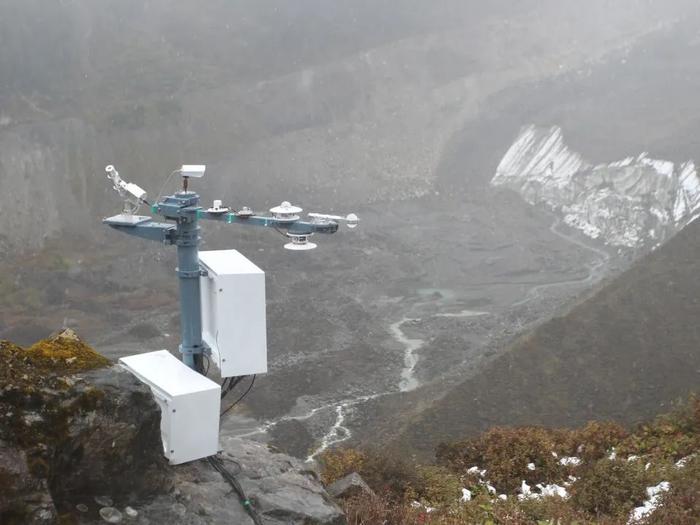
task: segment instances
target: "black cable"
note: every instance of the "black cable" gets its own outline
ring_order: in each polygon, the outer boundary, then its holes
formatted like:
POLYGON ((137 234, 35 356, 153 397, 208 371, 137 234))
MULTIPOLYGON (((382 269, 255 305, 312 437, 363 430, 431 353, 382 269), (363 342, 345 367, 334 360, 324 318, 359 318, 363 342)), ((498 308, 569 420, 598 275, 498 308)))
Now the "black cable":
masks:
POLYGON ((233 489, 237 494, 240 499, 241 503, 248 513, 256 525, 264 525, 259 515, 246 495, 242 487, 233 474, 228 471, 219 457, 215 456, 211 456, 207 458, 214 469, 221 474, 224 479, 233 489))
POLYGON ((221 389, 221 400, 236 387, 244 378, 249 376, 237 376, 235 377, 226 378, 222 384, 221 389), (228 380, 228 385, 226 384, 228 380))
POLYGON ((232 404, 220 414, 220 417, 222 417, 245 398, 252 389, 255 382, 256 376, 254 374, 251 382, 247 390, 232 404))
POLYGON ((281 235, 286 238, 289 238, 289 235, 286 233, 282 231, 276 227, 273 227, 274 231, 275 231, 281 235))

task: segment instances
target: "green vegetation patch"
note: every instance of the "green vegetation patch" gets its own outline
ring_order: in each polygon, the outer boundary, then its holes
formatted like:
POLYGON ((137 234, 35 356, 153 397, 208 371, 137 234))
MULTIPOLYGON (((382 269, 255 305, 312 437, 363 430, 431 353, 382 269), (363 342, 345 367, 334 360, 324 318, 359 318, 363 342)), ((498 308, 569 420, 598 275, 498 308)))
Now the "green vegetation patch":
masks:
POLYGON ((76 372, 109 366, 111 362, 84 342, 71 329, 65 329, 57 335, 36 343, 26 350, 24 354, 30 363, 37 368, 45 371, 68 372, 76 372))

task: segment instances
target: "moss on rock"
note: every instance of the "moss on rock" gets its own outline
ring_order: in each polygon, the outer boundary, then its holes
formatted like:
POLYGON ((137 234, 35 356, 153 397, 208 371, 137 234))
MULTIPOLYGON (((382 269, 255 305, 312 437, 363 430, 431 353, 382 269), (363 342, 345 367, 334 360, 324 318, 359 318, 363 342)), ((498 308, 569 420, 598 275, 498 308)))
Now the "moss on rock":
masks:
POLYGON ((24 352, 31 364, 40 369, 67 372, 75 372, 110 366, 110 361, 81 340, 72 329, 64 329, 56 335, 38 342, 24 352))

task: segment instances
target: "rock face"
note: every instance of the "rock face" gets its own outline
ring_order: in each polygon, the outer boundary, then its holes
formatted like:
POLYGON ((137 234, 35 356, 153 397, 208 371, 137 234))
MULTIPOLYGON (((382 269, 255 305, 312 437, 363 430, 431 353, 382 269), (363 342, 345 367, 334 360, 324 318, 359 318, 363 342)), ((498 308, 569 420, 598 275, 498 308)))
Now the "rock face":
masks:
POLYGON ((660 244, 700 214, 700 181, 695 165, 692 161, 678 165, 668 161, 652 159, 645 153, 609 164, 592 165, 567 146, 560 127, 542 128, 528 126, 523 129, 500 163, 492 180, 493 185, 506 187, 517 191, 528 202, 534 205, 543 204, 561 215, 566 223, 592 238, 599 239, 612 246, 631 248, 651 247, 660 244))
MULTIPOLYGON (((160 434, 160 411, 149 389, 120 367, 115 366, 84 343, 70 329, 25 349, 0 340, 0 519, 1 524, 51 524, 63 519, 80 524, 129 522, 138 524, 171 523, 200 525, 225 523, 248 524, 253 522, 228 482, 205 460, 171 468, 163 458, 160 434)), ((296 524, 339 525, 345 523, 342 511, 332 502, 313 472, 292 457, 272 452, 265 444, 223 437, 221 458, 227 470, 237 478, 251 503, 268 525, 296 524)))
POLYGON ((0 493, 16 495, 0 499, 0 523, 40 523, 54 519, 57 508, 59 512, 104 493, 122 499, 154 493, 166 485, 165 462, 162 457, 160 439, 160 415, 149 390, 130 375, 95 352, 67 330, 26 350, 4 341, 0 342, 0 445, 0 482, 4 485, 0 493))
POLYGON ((29 523, 50 523, 57 518, 56 510, 45 479, 35 476, 30 470, 25 452, 0 440, 0 517, 4 522, 29 523))
POLYGON ((345 498, 354 497, 360 495, 375 496, 374 492, 357 472, 353 472, 328 486, 328 491, 334 498, 345 498))
MULTIPOLYGON (((337 505, 331 500, 314 473, 298 460, 287 455, 273 452, 264 444, 232 437, 223 437, 221 441, 222 452, 220 457, 228 471, 236 477, 248 498, 266 525, 341 525, 346 523, 343 513, 337 505)), ((141 517, 147 518, 153 523, 175 523, 191 525, 212 525, 222 523, 234 523, 242 525, 252 525, 253 521, 240 504, 238 497, 227 482, 205 460, 177 467, 174 479, 175 490, 168 494, 160 496, 149 504, 136 509, 141 517)))

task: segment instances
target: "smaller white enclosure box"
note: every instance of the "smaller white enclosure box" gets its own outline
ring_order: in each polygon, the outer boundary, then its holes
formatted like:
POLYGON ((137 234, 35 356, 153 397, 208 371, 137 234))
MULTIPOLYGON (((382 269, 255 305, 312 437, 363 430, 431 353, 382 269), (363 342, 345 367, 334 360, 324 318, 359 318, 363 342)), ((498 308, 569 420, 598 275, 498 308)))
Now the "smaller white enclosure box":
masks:
POLYGON ((205 274, 201 278, 202 318, 202 338, 211 349, 214 363, 218 366, 222 377, 230 377, 266 373, 267 365, 265 276, 262 270, 236 250, 220 250, 199 252, 200 265, 205 274))
POLYGON ((191 369, 166 350, 157 351, 120 358, 119 363, 152 389, 154 397, 161 409, 161 435, 165 457, 173 464, 179 464, 213 455, 218 452, 218 444, 220 409, 220 385, 191 369))

